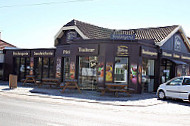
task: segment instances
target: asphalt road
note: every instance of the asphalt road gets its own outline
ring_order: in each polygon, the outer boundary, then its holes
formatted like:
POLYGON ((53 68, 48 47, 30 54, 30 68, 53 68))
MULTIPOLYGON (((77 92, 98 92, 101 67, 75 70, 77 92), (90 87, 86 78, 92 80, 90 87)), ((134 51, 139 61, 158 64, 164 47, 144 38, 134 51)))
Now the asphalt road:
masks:
MULTIPOLYGON (((144 107, 133 107, 105 105, 100 104, 96 103, 88 103, 82 102, 84 103, 74 101, 53 99, 49 98, 44 98, 29 96, 5 95, 1 93, 0 96, 0 126, 172 126, 190 126, 189 116, 190 117, 189 113, 184 113, 184 111, 181 113, 176 112, 172 113, 164 114, 164 111, 161 111, 164 105, 148 107, 142 108, 144 107), (157 109, 161 109, 154 112, 153 109, 157 109)), ((179 109, 187 109, 189 112, 189 106, 185 106, 169 104, 172 107, 176 106, 183 107, 179 109)))

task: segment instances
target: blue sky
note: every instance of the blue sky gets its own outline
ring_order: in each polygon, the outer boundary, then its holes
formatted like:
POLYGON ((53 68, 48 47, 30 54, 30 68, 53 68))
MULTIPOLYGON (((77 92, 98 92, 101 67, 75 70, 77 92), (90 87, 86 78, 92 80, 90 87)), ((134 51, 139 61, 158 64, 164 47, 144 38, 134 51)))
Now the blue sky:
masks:
POLYGON ((61 27, 65 24, 73 19, 75 19, 92 24, 107 28, 116 29, 127 29, 136 28, 153 27, 175 25, 182 25, 186 35, 190 37, 190 16, 188 16, 190 13, 190 0, 85 0, 31 0, 33 1, 25 0, 0 0, 0 30, 2 39, 21 48, 45 48, 54 47, 54 37, 61 27))

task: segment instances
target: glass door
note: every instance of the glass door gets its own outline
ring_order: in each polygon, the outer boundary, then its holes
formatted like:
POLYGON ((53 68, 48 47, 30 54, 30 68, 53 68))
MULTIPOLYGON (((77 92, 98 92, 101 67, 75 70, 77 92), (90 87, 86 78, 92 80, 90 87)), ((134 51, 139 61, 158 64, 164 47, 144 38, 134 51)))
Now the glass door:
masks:
POLYGON ((62 81, 64 81, 66 79, 70 79, 70 58, 66 57, 65 57, 61 60, 63 61, 62 64, 63 62, 62 67, 62 81))
POLYGON ((53 70, 54 64, 54 58, 44 57, 37 57, 35 58, 34 59, 34 71, 36 78, 36 79, 41 80, 43 78, 54 78, 54 74, 53 70))
POLYGON ((155 70, 154 72, 155 68, 155 60, 143 59, 142 66, 143 66, 142 69, 142 89, 143 87, 142 91, 145 92, 153 92, 154 90, 154 86, 155 74, 155 70))
POLYGON ((128 58, 126 57, 116 57, 115 59, 115 63, 114 78, 114 82, 119 83, 126 83, 127 85, 128 81, 128 58))
POLYGON ((86 56, 84 57, 80 56, 79 59, 79 86, 83 89, 95 89, 97 81, 97 68, 98 60, 97 56, 86 56))

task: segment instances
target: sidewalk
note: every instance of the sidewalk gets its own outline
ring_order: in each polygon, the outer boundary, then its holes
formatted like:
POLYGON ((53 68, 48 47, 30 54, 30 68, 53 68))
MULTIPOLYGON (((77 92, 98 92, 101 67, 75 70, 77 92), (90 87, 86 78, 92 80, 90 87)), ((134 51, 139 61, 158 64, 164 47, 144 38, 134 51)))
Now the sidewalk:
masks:
POLYGON ((35 86, 32 84, 26 85, 24 86, 20 83, 18 83, 18 87, 14 89, 9 89, 8 82, 0 82, 0 92, 3 93, 9 93, 19 95, 24 95, 37 97, 50 98, 55 99, 72 100, 78 102, 84 102, 93 103, 106 104, 118 106, 132 106, 141 107, 152 106, 163 103, 163 101, 157 100, 156 95, 153 93, 133 94, 129 97, 124 93, 119 93, 119 97, 115 97, 113 93, 105 93, 105 95, 103 96, 101 96, 101 92, 93 91, 82 90, 82 93, 80 93, 76 90, 68 89, 66 89, 64 93, 61 93, 61 88, 57 88, 41 87, 35 86))

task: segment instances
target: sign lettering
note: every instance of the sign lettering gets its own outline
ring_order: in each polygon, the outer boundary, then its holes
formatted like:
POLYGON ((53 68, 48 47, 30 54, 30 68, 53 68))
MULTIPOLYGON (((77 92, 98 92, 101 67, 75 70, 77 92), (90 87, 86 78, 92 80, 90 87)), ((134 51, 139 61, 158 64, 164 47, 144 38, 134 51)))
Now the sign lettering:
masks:
POLYGON ((95 49, 91 49, 87 48, 78 47, 78 51, 80 52, 91 53, 95 51, 95 49))
POLYGON ((180 55, 174 54, 173 53, 173 57, 176 58, 180 58, 180 55))
POLYGON ((49 52, 43 51, 45 52, 35 52, 33 53, 35 57, 36 56, 38 55, 39 56, 53 56, 55 54, 53 52, 49 52))
POLYGON ((63 54, 70 54, 70 50, 63 50, 63 54))
POLYGON ((13 56, 29 56, 29 53, 27 52, 17 52, 13 51, 13 56))
POLYGON ((120 56, 128 56, 128 47, 126 46, 121 45, 123 46, 118 46, 117 51, 117 55, 120 56))
POLYGON ((111 37, 111 39, 116 40, 135 40, 135 34, 131 35, 121 34, 112 34, 111 37))
POLYGON ((159 54, 156 52, 150 52, 152 51, 142 49, 142 54, 153 56, 157 56, 159 54))
POLYGON ((190 57, 181 55, 181 59, 190 60, 190 57))
POLYGON ((168 57, 172 57, 172 54, 171 53, 163 52, 162 55, 168 57))

